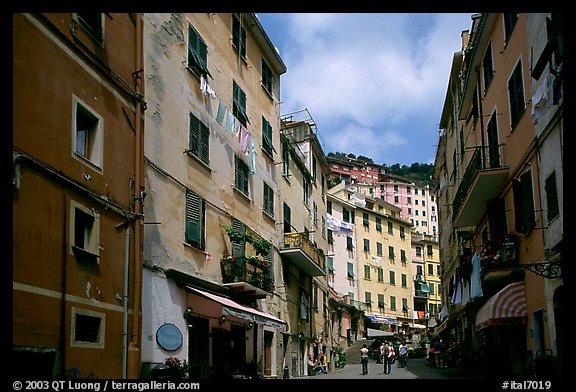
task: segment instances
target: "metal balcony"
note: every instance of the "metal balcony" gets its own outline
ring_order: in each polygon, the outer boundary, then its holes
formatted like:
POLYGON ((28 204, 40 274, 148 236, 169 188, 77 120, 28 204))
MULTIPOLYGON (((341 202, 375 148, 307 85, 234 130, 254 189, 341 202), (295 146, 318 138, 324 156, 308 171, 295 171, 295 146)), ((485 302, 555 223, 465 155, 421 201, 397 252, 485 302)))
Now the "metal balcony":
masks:
POLYGON ((500 191, 509 178, 510 169, 502 164, 501 145, 496 147, 488 146, 476 148, 463 176, 453 201, 454 220, 453 225, 455 227, 475 226, 486 212, 486 206, 488 201, 498 196, 500 191))
POLYGON ((316 247, 307 237, 304 233, 285 233, 284 240, 279 250, 280 255, 287 259, 309 276, 319 276, 326 275, 326 271, 325 258, 323 252, 316 247))
POLYGON ((249 262, 252 259, 245 257, 229 257, 221 260, 221 264, 223 285, 229 287, 243 296, 249 296, 255 298, 265 298, 267 294, 273 291, 273 280, 269 268, 262 268, 249 262))

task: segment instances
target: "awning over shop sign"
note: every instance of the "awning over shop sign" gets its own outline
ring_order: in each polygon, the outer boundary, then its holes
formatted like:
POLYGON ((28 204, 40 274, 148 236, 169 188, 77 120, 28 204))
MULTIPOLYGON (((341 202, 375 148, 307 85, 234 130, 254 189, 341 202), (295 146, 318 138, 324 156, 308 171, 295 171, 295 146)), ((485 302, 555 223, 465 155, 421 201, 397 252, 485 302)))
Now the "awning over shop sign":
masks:
POLYGON ((493 296, 478 310, 476 318, 476 330, 480 330, 487 327, 492 326, 518 324, 522 324, 526 322, 527 310, 524 282, 523 281, 510 284, 493 296))
POLYGON ((282 331, 286 329, 286 324, 284 321, 273 316, 268 313, 238 303, 230 299, 195 288, 191 286, 186 285, 186 289, 192 293, 196 294, 211 300, 221 305, 221 314, 225 316, 233 316, 245 320, 259 323, 282 331))
POLYGON ((367 316, 372 322, 379 323, 398 324, 398 321, 395 319, 379 315, 371 314, 366 314, 366 318, 367 316))

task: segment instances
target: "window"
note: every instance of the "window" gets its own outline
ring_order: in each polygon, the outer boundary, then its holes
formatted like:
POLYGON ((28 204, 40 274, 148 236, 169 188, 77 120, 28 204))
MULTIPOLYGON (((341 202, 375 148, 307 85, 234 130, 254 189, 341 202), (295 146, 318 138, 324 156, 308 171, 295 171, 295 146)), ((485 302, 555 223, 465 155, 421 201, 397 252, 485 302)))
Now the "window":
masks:
POLYGON ((328 200, 326 204, 327 204, 327 212, 328 214, 332 214, 332 201, 328 200))
POLYGON ((200 195, 190 190, 186 190, 185 234, 185 242, 199 249, 205 249, 205 202, 200 196, 200 195))
POLYGON ((483 60, 483 71, 484 91, 486 92, 493 78, 494 72, 493 68, 492 55, 491 42, 490 42, 485 53, 483 60))
POLYGON ((96 169, 101 169, 103 162, 103 121, 101 117, 76 97, 73 97, 73 132, 72 136, 73 142, 73 155, 80 158, 83 162, 87 162, 95 166, 96 169))
POLYGON ((198 76, 211 76, 207 66, 207 46, 197 31, 189 24, 188 33, 188 59, 187 63, 190 70, 198 76))
POLYGON ((365 302, 367 306, 371 306, 372 301, 371 300, 371 292, 365 292, 365 302))
POLYGON ((392 222, 387 222, 388 230, 388 234, 393 235, 393 226, 392 222))
POLYGON ((434 275, 433 264, 428 264, 428 275, 434 275))
POLYGON ((407 262, 406 251, 403 249, 401 249, 401 261, 402 263, 406 263, 407 262))
POLYGON ((429 244, 425 246, 427 247, 427 255, 429 256, 433 256, 433 246, 429 244))
POLYGON ((76 15, 80 26, 84 29, 89 36, 100 44, 103 44, 104 40, 104 22, 102 13, 77 13, 76 15))
POLYGON ((516 124, 519 120, 525 110, 525 104, 523 84, 522 77, 522 63, 523 62, 519 61, 514 70, 511 77, 508 81, 508 88, 510 108, 511 124, 511 128, 514 128, 516 124))
POLYGON ((348 251, 353 251, 353 248, 352 237, 348 236, 346 236, 347 241, 347 245, 346 247, 348 251))
MULTIPOLYGON (((235 14, 232 17, 232 42, 233 46, 242 58, 246 59, 246 50, 247 36, 246 31, 242 23, 235 14)), ((240 17, 242 18, 242 14, 240 17)))
POLYGON ((391 296, 390 299, 390 310, 395 311, 396 311, 396 298, 395 296, 391 296))
POLYGON ((350 278, 354 278, 355 276, 354 271, 354 267, 353 262, 347 262, 347 277, 350 278))
POLYGON ((370 243, 369 239, 363 239, 363 250, 366 252, 370 253, 370 243))
POLYGON ((504 13, 504 24, 505 40, 507 43, 509 39, 513 30, 518 19, 518 13, 504 13))
POLYGON ((342 209, 343 215, 343 221, 349 223, 350 223, 350 211, 345 208, 342 209))
POLYGON ((314 201, 313 204, 313 221, 314 225, 318 226, 318 208, 316 203, 314 201))
POLYGON ((393 271, 389 271, 389 275, 390 281, 389 283, 392 285, 395 285, 395 272, 393 271))
POLYGON ((394 197, 394 203, 397 204, 399 203, 399 198, 396 194, 394 197))
POLYGON ((328 272, 331 274, 333 274, 335 271, 333 263, 333 257, 331 256, 327 256, 328 268, 328 272))
POLYGON ((243 193, 247 197, 249 197, 249 168, 247 164, 240 158, 235 154, 235 183, 236 189, 243 193))
POLYGON ((86 260, 99 262, 99 252, 100 248, 99 239, 99 214, 93 209, 81 205, 75 201, 71 201, 70 228, 70 240, 72 253, 80 260, 86 260))
POLYGON ((264 59, 262 59, 262 85, 267 92, 268 92, 271 96, 273 92, 273 76, 272 72, 270 68, 264 59))
POLYGON ((532 172, 529 170, 520 177, 520 180, 513 180, 513 189, 515 212, 515 221, 516 231, 520 232, 526 235, 529 235, 535 225, 535 221, 534 202, 532 184, 532 172))
POLYGON ((421 257, 422 257, 422 248, 420 246, 416 246, 416 256, 421 257))
POLYGON ((365 227, 369 227, 369 217, 368 213, 363 213, 363 226, 365 227))
POLYGON ((262 117, 262 148, 270 155, 274 154, 273 153, 273 132, 272 127, 270 123, 263 115, 262 117))
POLYGON ((284 229, 284 233, 290 233, 291 231, 291 210, 289 206, 285 203, 283 205, 283 209, 284 229))
POLYGON ((378 282, 383 283, 384 281, 383 275, 384 271, 383 268, 379 267, 377 269, 377 276, 378 282))
POLYGON ((209 137, 210 135, 209 128, 190 112, 189 117, 189 148, 188 152, 199 159, 208 166, 209 163, 209 137))
POLYGON ((382 243, 378 242, 376 243, 377 247, 377 252, 376 250, 377 256, 383 256, 383 248, 382 243))
POLYGON ((234 80, 233 82, 233 115, 245 126, 250 122, 246 110, 246 102, 247 102, 245 93, 234 80))
POLYGON ((263 190, 264 210, 269 216, 274 217, 274 192, 272 188, 265 182, 263 182, 263 190))
POLYGON ((547 219, 549 222, 555 218, 559 216, 559 210, 555 172, 553 172, 545 179, 545 188, 547 207, 547 219))
POLYGON ((434 295, 435 293, 435 284, 433 282, 429 282, 428 284, 429 288, 429 291, 430 295, 434 295))
POLYGON ((370 275, 370 265, 366 265, 368 264, 364 265, 364 279, 369 280, 370 280, 371 276, 370 275))
POLYGON ((404 239, 405 237, 405 230, 404 226, 400 226, 400 238, 404 239))
POLYGON ((409 309, 407 300, 406 298, 402 298, 402 308, 403 312, 408 312, 409 309))
POLYGON ((105 325, 106 317, 105 313, 98 312, 90 310, 72 307, 71 312, 72 321, 71 324, 71 347, 98 348, 104 348, 105 342, 105 325))
POLYGON ((309 202, 310 190, 310 184, 306 177, 304 175, 303 178, 303 200, 305 205, 308 206, 309 202))
POLYGON ((394 253, 394 247, 392 246, 387 247, 389 248, 389 253, 388 257, 393 260, 395 256, 394 253))
POLYGON ((376 224, 376 228, 377 232, 382 232, 382 227, 381 218, 377 217, 375 218, 376 224))
POLYGON ((384 295, 382 294, 378 294, 378 306, 379 308, 383 308, 385 307, 384 304, 384 295))
POLYGON ((411 197, 407 197, 407 204, 411 205, 412 203, 412 198, 411 197))
POLYGON ((282 165, 283 163, 282 170, 282 175, 286 177, 289 176, 289 166, 290 158, 289 147, 285 144, 283 144, 282 152, 283 160, 282 165))
POLYGON ((407 286, 407 275, 405 274, 401 274, 401 284, 403 288, 406 288, 407 286))

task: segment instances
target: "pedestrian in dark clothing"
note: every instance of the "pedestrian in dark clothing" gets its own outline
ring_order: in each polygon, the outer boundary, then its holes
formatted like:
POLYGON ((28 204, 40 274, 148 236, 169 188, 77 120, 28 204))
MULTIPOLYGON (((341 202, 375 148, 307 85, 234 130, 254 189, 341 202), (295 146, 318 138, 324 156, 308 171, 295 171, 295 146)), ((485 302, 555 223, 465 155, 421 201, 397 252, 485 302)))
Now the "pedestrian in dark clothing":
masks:
POLYGON ((406 368, 407 364, 408 349, 404 341, 399 347, 400 368, 406 368))

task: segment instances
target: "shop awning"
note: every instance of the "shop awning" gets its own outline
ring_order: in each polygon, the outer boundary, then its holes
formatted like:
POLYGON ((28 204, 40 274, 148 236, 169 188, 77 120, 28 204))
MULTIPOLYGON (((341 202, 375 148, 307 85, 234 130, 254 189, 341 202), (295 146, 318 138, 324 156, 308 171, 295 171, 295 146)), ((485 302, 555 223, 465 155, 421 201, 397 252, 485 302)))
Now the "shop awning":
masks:
MULTIPOLYGON (((230 299, 198 289, 192 286, 186 285, 187 290, 192 293, 208 299, 221 305, 221 314, 225 316, 230 316, 235 317, 249 321, 260 323, 277 329, 284 330, 286 329, 286 323, 282 320, 275 317, 268 313, 238 303, 230 299)), ((189 299, 189 304, 194 310, 194 305, 189 299)))
POLYGON ((437 334, 439 334, 447 328, 448 324, 448 318, 446 318, 441 324, 436 327, 435 332, 437 334))
POLYGON ((380 315, 370 314, 366 314, 366 318, 367 317, 373 322, 377 323, 381 323, 398 324, 397 320, 393 319, 394 318, 385 317, 380 315))
POLYGON ((414 323, 411 327, 413 328, 420 329, 426 329, 427 327, 426 325, 414 323))
POLYGON ((429 293, 430 291, 429 285, 427 283, 423 282, 418 282, 418 289, 423 292, 425 293, 429 293))
POLYGON ((476 330, 480 330, 487 327, 492 326, 518 324, 522 324, 526 322, 527 310, 524 282, 517 282, 510 284, 493 296, 478 310, 476 318, 476 330))
POLYGON ((368 338, 372 338, 378 336, 390 337, 394 335, 394 333, 392 332, 379 330, 377 329, 367 328, 367 336, 368 338))

